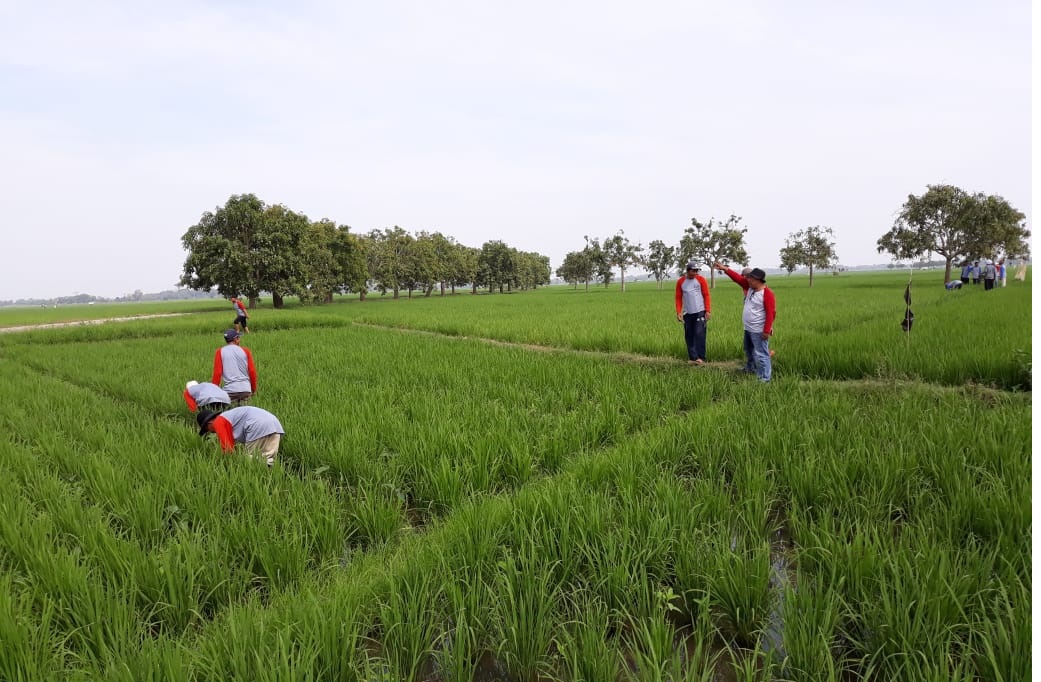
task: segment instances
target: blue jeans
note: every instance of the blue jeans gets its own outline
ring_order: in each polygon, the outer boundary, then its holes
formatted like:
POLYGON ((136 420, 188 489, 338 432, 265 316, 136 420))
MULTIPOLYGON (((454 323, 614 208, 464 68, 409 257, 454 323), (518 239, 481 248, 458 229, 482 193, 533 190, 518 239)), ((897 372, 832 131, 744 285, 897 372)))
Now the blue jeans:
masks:
POLYGON ((761 332, 750 332, 746 330, 744 334, 744 347, 746 358, 745 372, 755 373, 762 382, 767 382, 771 381, 772 369, 771 360, 769 352, 769 338, 763 339, 761 332))
POLYGON ((700 359, 704 361, 706 358, 706 341, 707 333, 706 316, 704 311, 697 313, 683 314, 684 331, 689 360, 695 360, 700 359))

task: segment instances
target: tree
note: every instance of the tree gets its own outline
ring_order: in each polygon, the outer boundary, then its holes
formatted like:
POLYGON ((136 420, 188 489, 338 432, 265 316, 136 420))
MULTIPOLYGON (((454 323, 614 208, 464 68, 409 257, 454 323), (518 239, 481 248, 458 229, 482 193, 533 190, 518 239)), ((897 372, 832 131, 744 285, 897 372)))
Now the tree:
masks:
POLYGON ((179 284, 194 290, 209 290, 215 287, 222 296, 246 296, 254 307, 262 290, 271 292, 275 307, 282 307, 284 295, 299 292, 306 287, 306 265, 304 255, 309 234, 309 222, 304 215, 295 213, 280 205, 268 206, 253 194, 231 195, 224 206, 203 214, 202 218, 182 236, 182 244, 188 252, 179 284))
MULTIPOLYGON (((691 219, 691 227, 686 228, 678 248, 676 264, 682 272, 688 260, 696 260, 703 264, 734 262, 747 264, 748 256, 743 240, 748 229, 738 227, 741 217, 731 214, 724 222, 716 222, 713 216, 707 223, 702 223, 696 218, 691 219)), ((715 287, 715 270, 710 267, 710 286, 715 287)))
POLYGON ((478 276, 480 283, 489 288, 489 293, 493 293, 496 287, 502 294, 505 287, 510 286, 516 281, 516 251, 500 240, 491 240, 482 245, 478 259, 478 276))
POLYGON ((658 284, 658 288, 661 289, 663 280, 675 263, 676 247, 668 246, 661 240, 654 240, 649 243, 647 255, 644 262, 645 266, 649 269, 658 284))
POLYGON ((576 289, 578 283, 585 282, 587 291, 589 281, 592 277, 593 273, 593 264, 586 250, 570 252, 566 255, 562 264, 556 271, 556 275, 562 278, 565 282, 574 284, 576 289))
POLYGON ((780 250, 781 267, 790 275, 796 270, 803 257, 799 245, 789 243, 780 250))
POLYGON ((591 239, 587 236, 584 236, 586 243, 584 250, 588 259, 592 265, 592 276, 598 281, 602 282, 606 289, 613 277, 612 267, 608 260, 607 256, 598 239, 591 239))
POLYGON ((642 262, 641 253, 643 249, 640 244, 633 244, 624 236, 624 232, 620 229, 615 235, 606 239, 602 248, 605 260, 610 267, 619 267, 620 273, 621 292, 625 292, 625 272, 627 267, 638 265, 642 262))
POLYGON ((1024 256, 1030 251, 1026 241, 1030 234, 1023 223, 1025 216, 999 196, 989 196, 982 193, 970 194, 953 185, 930 185, 922 196, 909 195, 889 232, 877 240, 878 253, 888 252, 897 260, 913 259, 928 253, 937 253, 945 260, 945 283, 951 280, 952 263, 969 258, 1008 256, 1024 256))
POLYGON ((308 268, 305 255, 311 224, 306 215, 294 212, 282 205, 275 205, 267 208, 263 214, 262 231, 255 243, 255 253, 261 265, 259 280, 260 289, 271 292, 273 307, 281 309, 284 305, 284 297, 288 295, 301 294, 306 291, 308 268))
POLYGON ((814 269, 826 269, 834 266, 837 261, 837 255, 835 249, 833 230, 829 227, 823 227, 818 225, 800 230, 789 235, 786 239, 786 245, 780 250, 782 265, 790 273, 799 265, 806 265, 809 269, 809 286, 812 287, 814 269))

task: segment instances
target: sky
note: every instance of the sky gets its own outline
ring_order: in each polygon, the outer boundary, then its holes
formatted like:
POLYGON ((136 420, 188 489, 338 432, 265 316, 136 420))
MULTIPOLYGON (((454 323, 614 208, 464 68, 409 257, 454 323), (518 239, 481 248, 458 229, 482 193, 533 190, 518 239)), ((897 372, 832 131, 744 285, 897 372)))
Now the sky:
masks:
POLYGON ((908 197, 942 183, 1002 196, 1031 220, 1031 9, 1029 1, 920 0, 641 2, 534 0, 518 3, 476 1, 114 2, 0 1, 0 300, 85 293, 107 297, 175 288, 186 257, 180 237, 206 213, 243 193, 363 232, 397 225, 412 232, 437 230, 473 247, 492 239, 549 256, 554 270, 589 237, 607 238, 620 230, 634 243, 677 243, 691 220, 741 215, 752 266, 777 267, 785 236, 810 225, 832 227, 840 263, 849 266, 888 262, 875 248, 908 197))

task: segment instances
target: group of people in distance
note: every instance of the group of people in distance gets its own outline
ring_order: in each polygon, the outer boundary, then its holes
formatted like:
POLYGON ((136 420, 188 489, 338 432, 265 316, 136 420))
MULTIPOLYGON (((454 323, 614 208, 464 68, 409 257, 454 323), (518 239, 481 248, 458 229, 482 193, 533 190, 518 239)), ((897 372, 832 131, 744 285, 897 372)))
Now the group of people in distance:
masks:
POLYGON ((188 381, 185 387, 184 398, 190 411, 195 413, 200 437, 215 433, 225 454, 232 452, 237 444, 242 444, 247 454, 264 459, 269 467, 273 465, 284 430, 278 419, 266 410, 246 404, 257 391, 257 373, 251 352, 240 345, 241 334, 248 331, 245 309, 237 299, 231 298, 236 310, 235 327, 224 331, 225 345, 217 349, 214 358, 211 382, 188 381))
MULTIPOLYGON (((965 285, 971 283, 976 286, 982 282, 986 291, 999 286, 1004 288, 1007 284, 1007 274, 1005 260, 1001 259, 996 263, 990 259, 984 259, 981 266, 981 260, 969 261, 964 261, 961 266, 960 279, 952 279, 944 285, 947 290, 961 289, 965 285)), ((1019 281, 1024 281, 1026 273, 1026 263, 1020 263, 1015 276, 1019 281)))
MULTIPOLYGON (((769 340, 773 333, 773 325, 776 314, 775 295, 766 285, 766 273, 762 269, 746 267, 739 273, 719 262, 714 262, 711 267, 726 275, 743 289, 744 301, 742 317, 744 332, 743 342, 746 360, 742 372, 756 375, 761 382, 770 382, 772 375, 772 357, 774 353, 769 347, 769 340)), ((689 363, 696 366, 704 366, 706 361, 707 323, 711 318, 711 299, 708 283, 700 273, 700 266, 696 261, 687 262, 685 274, 677 280, 675 291, 675 307, 677 320, 683 323, 689 363)))

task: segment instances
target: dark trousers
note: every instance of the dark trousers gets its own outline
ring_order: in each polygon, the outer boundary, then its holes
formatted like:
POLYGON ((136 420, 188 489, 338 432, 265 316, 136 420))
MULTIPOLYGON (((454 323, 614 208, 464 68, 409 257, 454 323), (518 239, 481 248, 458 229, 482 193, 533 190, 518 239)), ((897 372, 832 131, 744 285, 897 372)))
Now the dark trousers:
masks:
POLYGON ((985 290, 990 290, 994 288, 995 279, 984 279, 984 284, 985 290))
POLYGON ((706 343, 707 333, 706 316, 704 311, 697 313, 683 314, 684 332, 688 353, 689 360, 706 360, 706 343))

